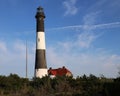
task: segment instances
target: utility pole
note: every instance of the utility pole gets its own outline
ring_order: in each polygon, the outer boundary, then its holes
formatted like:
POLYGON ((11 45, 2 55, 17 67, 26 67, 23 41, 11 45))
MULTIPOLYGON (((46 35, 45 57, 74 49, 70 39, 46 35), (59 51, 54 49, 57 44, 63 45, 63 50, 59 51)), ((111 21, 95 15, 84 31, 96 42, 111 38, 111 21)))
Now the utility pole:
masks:
POLYGON ((28 52, 27 44, 27 40, 26 43, 26 78, 28 78, 28 72, 27 74, 28 70, 27 68, 28 66, 28 54, 27 50, 28 52))

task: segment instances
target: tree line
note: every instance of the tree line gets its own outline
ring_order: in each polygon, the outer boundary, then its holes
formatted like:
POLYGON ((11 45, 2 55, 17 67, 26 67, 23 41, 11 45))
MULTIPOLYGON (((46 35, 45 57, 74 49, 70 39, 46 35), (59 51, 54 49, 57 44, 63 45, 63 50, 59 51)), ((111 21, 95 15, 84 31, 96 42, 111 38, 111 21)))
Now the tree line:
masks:
POLYGON ((76 77, 77 78, 62 76, 56 76, 55 78, 51 78, 48 76, 41 78, 32 78, 32 80, 30 80, 26 78, 22 78, 20 77, 16 74, 11 74, 8 76, 0 76, 0 96, 120 96, 120 77, 119 77, 112 79, 107 78, 103 76, 99 77, 94 76, 96 75, 91 74, 88 76, 85 75, 76 77))

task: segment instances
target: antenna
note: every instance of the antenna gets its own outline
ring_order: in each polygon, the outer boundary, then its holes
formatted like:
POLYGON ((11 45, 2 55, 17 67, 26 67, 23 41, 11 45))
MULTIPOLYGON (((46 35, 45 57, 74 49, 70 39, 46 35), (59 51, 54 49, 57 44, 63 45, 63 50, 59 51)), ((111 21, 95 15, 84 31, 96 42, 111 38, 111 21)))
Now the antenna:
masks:
POLYGON ((27 50, 28 52, 27 43, 27 39, 26 41, 26 78, 28 77, 27 70, 28 72, 27 66, 28 68, 28 55, 27 50))

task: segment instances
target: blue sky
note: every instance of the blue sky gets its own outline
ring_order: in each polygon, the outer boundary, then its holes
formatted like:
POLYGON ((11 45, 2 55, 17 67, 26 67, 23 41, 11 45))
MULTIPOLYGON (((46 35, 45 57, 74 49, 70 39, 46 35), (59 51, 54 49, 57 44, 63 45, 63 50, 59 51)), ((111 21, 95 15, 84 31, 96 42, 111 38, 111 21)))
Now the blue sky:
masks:
POLYGON ((117 77, 120 69, 120 43, 119 45, 120 39, 120 11, 119 13, 120 7, 120 0, 0 0, 0 75, 8 75, 12 73, 18 74, 20 76, 25 77, 25 57, 26 41, 27 39, 28 51, 28 75, 30 78, 34 76, 35 53, 35 49, 36 29, 36 19, 35 21, 36 8, 41 5, 44 9, 46 17, 45 20, 46 47, 47 66, 50 67, 56 68, 60 67, 65 66, 72 72, 75 77, 85 74, 87 75, 92 74, 99 76, 102 74, 107 77, 117 77))

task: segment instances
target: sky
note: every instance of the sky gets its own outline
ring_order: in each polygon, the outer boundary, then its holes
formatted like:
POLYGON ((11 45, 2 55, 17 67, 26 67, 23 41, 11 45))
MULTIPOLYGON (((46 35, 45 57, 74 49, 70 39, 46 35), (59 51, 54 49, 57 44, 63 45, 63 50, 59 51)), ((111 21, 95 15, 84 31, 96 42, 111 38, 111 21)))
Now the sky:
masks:
POLYGON ((9 75, 10 73, 17 74, 22 77, 25 77, 26 51, 26 42, 27 40, 28 54, 28 77, 30 78, 34 77, 35 56, 36 42, 36 23, 35 16, 37 7, 42 6, 44 10, 46 16, 45 21, 45 27, 46 49, 47 67, 57 68, 64 66, 72 72, 74 77, 78 76, 93 74, 97 76, 103 76, 110 78, 117 77, 120 70, 120 14, 119 9, 120 11, 120 0, 0 0, 0 75, 9 75))

